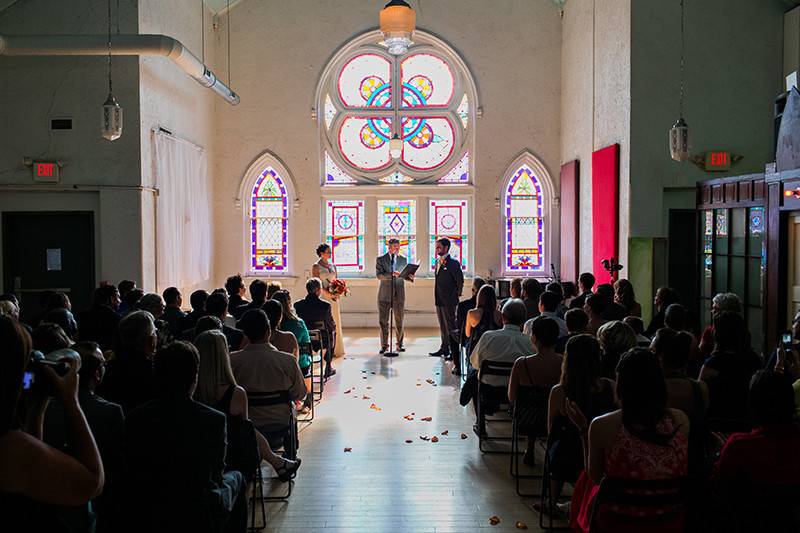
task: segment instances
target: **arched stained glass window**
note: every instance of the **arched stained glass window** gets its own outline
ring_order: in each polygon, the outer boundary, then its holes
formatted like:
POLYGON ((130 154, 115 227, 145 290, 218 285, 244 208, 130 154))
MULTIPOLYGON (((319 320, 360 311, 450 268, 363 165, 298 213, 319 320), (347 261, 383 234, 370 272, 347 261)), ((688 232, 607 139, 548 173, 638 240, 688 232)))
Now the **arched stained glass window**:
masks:
POLYGON ((526 164, 522 164, 508 182, 505 193, 505 252, 506 270, 520 272, 536 272, 545 270, 544 259, 543 204, 542 186, 534 171, 526 164))
POLYGON ((331 261, 335 264, 339 273, 360 273, 364 271, 365 263, 364 235, 365 231, 365 206, 363 200, 327 200, 326 205, 326 240, 332 251, 331 261))
POLYGON ((405 55, 395 56, 388 53, 379 32, 371 32, 358 39, 335 56, 323 75, 318 96, 319 121, 323 153, 323 184, 396 183, 470 183, 470 160, 467 154, 473 143, 474 85, 463 63, 452 50, 437 39, 422 32, 415 33, 415 43, 405 55), (403 142, 400 157, 396 160, 390 155, 389 142, 396 134, 403 142), (331 180, 330 167, 340 168, 340 175, 331 180), (449 176, 457 171, 457 179, 449 176))
POLYGON ((283 180, 276 170, 268 166, 261 174, 253 187, 250 199, 251 255, 251 270, 256 271, 286 272, 287 266, 287 244, 288 200, 286 188, 283 180))

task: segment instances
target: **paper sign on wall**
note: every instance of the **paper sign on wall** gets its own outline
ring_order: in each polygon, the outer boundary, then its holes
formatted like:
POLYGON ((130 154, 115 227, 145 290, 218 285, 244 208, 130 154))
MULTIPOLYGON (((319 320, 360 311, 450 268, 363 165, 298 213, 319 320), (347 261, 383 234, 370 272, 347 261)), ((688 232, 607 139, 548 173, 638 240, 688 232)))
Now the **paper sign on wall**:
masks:
POLYGON ((46 251, 46 259, 47 271, 62 271, 61 248, 47 248, 46 251))

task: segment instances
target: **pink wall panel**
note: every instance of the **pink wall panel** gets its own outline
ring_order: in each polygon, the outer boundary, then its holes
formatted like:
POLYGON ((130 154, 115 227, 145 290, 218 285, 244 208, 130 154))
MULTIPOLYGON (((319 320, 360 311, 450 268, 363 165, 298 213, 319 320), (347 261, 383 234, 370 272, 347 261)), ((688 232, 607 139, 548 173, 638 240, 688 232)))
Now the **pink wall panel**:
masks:
POLYGON ((579 252, 578 244, 579 240, 579 160, 573 160, 561 166, 560 174, 561 238, 561 263, 558 272, 563 281, 577 281, 579 252))
POLYGON ((619 144, 614 144, 593 152, 592 157, 592 202, 593 224, 593 261, 591 269, 595 275, 599 283, 608 283, 610 278, 609 274, 603 267, 601 263, 602 259, 619 258, 618 215, 619 193, 619 166, 620 148, 619 144))

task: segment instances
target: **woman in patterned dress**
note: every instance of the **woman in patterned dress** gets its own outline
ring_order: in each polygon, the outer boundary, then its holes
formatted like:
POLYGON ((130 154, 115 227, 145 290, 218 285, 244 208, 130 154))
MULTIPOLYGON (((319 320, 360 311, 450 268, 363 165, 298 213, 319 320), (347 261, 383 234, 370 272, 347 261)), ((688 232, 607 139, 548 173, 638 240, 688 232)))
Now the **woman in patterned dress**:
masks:
POLYGON ((332 254, 332 248, 327 244, 323 243, 317 247, 316 252, 319 257, 318 261, 312 265, 312 276, 320 279, 322 283, 322 290, 325 297, 331 304, 333 317, 336 323, 336 341, 334 351, 334 357, 340 357, 345 355, 344 338, 342 330, 342 325, 339 301, 337 296, 333 295, 328 291, 331 282, 337 278, 337 271, 335 265, 330 261, 332 254))

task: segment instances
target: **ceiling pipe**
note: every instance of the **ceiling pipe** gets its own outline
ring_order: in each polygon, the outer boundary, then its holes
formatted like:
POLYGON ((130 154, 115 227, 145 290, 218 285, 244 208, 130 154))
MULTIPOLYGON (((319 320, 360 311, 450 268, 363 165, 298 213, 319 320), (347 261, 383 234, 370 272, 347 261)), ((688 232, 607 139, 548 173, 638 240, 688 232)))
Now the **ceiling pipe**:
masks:
MULTIPOLYGON (((240 97, 224 83, 201 61, 176 39, 163 35, 114 35, 111 53, 116 56, 161 56, 166 57, 203 86, 212 90, 232 105, 240 104, 240 97)), ((104 35, 0 35, 0 55, 15 56, 105 56, 109 53, 108 46, 108 37, 104 35)))

